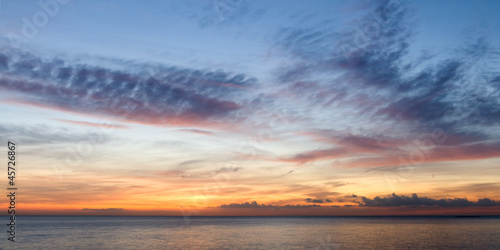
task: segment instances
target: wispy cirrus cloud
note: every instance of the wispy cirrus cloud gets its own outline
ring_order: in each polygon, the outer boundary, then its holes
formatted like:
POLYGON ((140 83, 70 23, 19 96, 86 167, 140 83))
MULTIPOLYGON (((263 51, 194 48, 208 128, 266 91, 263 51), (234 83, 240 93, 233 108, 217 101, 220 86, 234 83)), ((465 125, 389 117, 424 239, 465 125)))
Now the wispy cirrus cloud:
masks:
POLYGON ((105 124, 89 122, 82 121, 78 121, 61 119, 53 119, 60 122, 84 126, 96 127, 105 128, 111 128, 124 129, 129 128, 128 126, 115 124, 105 124))
POLYGON ((4 125, 0 124, 0 135, 4 138, 10 138, 15 137, 17 141, 27 145, 32 145, 53 144, 55 145, 67 143, 76 143, 91 140, 89 141, 97 140, 102 143, 108 143, 112 138, 112 136, 99 136, 95 133, 90 132, 88 133, 79 133, 71 132, 61 127, 54 127, 43 124, 35 124, 31 126, 4 125))
POLYGON ((205 135, 214 135, 214 133, 210 131, 198 129, 179 129, 179 131, 181 131, 193 133, 205 135))
MULTIPOLYGON (((352 119, 362 117, 365 123, 384 124, 384 128, 392 128, 393 139, 407 140, 436 128, 444 129, 448 135, 458 137, 470 137, 470 135, 479 135, 477 143, 492 133, 474 129, 473 125, 492 126, 499 123, 500 105, 500 86, 495 83, 500 74, 492 65, 498 65, 499 48, 491 45, 482 36, 466 41, 464 46, 457 48, 455 53, 442 60, 430 60, 423 56, 419 58, 410 53, 412 49, 412 37, 415 32, 412 28, 411 12, 404 2, 384 1, 368 2, 365 13, 360 18, 353 21, 354 25, 345 30, 336 30, 334 25, 328 25, 308 27, 292 27, 284 29, 278 33, 276 45, 295 59, 292 64, 279 69, 277 79, 284 86, 283 90, 294 94, 294 98, 302 100, 313 108, 335 108, 337 112, 349 114, 352 119)), ((372 129, 356 136, 379 141, 378 135, 372 129)), ((368 147, 368 141, 362 144, 368 147)))
POLYGON ((399 156, 405 156, 407 159, 410 154, 420 154, 419 163, 463 160, 468 160, 492 158, 500 156, 500 143, 493 141, 489 141, 488 137, 474 134, 452 135, 443 134, 442 141, 437 142, 433 141, 429 138, 421 138, 421 140, 408 138, 399 138, 391 136, 374 134, 369 136, 361 136, 350 134, 343 134, 338 131, 319 130, 313 132, 301 133, 299 134, 308 136, 319 142, 331 144, 330 148, 299 153, 288 157, 279 158, 278 161, 298 163, 303 164, 307 162, 316 161, 338 159, 352 157, 357 157, 344 164, 347 167, 367 167, 396 166, 406 163, 401 161, 399 156))

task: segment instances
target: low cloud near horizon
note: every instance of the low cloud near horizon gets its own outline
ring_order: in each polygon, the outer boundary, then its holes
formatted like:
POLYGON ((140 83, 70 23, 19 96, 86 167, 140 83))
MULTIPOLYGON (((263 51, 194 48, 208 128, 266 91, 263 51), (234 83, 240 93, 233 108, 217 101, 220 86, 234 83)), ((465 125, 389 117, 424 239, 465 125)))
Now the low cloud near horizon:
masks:
POLYGON ((425 197, 419 197, 415 193, 410 196, 400 195, 402 196, 397 195, 394 193, 386 197, 380 197, 378 196, 372 199, 365 197, 361 197, 361 201, 359 202, 359 206, 364 207, 476 207, 499 206, 500 203, 496 201, 486 198, 480 199, 476 202, 470 201, 466 198, 440 199, 436 199, 425 197))

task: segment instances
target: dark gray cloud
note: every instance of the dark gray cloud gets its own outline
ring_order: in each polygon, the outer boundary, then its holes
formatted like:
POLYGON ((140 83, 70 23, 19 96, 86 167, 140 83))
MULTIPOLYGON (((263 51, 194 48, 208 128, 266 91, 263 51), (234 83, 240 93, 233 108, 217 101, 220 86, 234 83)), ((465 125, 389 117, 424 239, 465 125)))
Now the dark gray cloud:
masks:
POLYGON ((224 204, 219 206, 219 208, 274 208, 278 209, 281 208, 305 208, 318 207, 322 207, 319 205, 314 204, 312 205, 293 205, 289 204, 285 205, 272 205, 260 204, 255 201, 252 202, 238 203, 224 204))
POLYGON ((260 204, 255 201, 250 202, 240 203, 223 204, 218 207, 222 208, 273 208, 277 207, 273 205, 260 204))
POLYGON ((329 199, 316 199, 308 198, 304 200, 308 203, 329 203, 333 202, 329 199))
POLYGON ((467 200, 466 198, 442 199, 436 199, 425 197, 420 197, 416 194, 412 194, 411 196, 397 195, 393 193, 392 195, 385 197, 380 197, 378 196, 372 199, 365 197, 361 197, 361 201, 359 203, 360 206, 369 207, 467 207, 490 206, 499 206, 500 203, 494 201, 487 198, 480 199, 476 202, 467 200))
POLYGON ((248 77, 240 73, 231 73, 220 70, 211 71, 125 62, 120 71, 114 67, 103 67, 95 65, 76 64, 66 60, 56 59, 43 59, 32 54, 14 49, 6 49, 0 52, 0 89, 21 94, 23 101, 41 106, 64 109, 72 111, 109 115, 143 123, 164 124, 195 124, 206 121, 218 121, 224 118, 228 118, 234 112, 242 108, 239 102, 248 90, 256 84, 256 79, 248 77))
POLYGON ((500 190, 500 183, 496 182, 488 182, 484 183, 474 183, 462 185, 454 187, 450 187, 445 189, 443 188, 436 188, 436 190, 438 190, 446 192, 467 192, 482 193, 491 192, 494 190, 500 190))
POLYGON ((122 208, 109 208, 95 209, 87 208, 83 208, 82 211, 86 211, 103 212, 120 212, 125 210, 122 208))

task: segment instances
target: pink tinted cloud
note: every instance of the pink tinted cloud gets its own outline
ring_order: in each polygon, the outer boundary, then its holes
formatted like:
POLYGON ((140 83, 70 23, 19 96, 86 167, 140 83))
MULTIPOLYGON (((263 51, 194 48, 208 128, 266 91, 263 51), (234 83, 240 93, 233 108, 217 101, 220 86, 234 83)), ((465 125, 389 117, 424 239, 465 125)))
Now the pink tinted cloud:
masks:
POLYGON ((52 119, 61 122, 78 125, 96 127, 113 128, 124 129, 128 129, 129 127, 125 125, 107 124, 103 124, 88 122, 81 121, 77 121, 61 119, 52 119))
POLYGON ((302 132, 298 134, 313 137, 315 141, 326 143, 334 145, 331 149, 315 150, 297 154, 293 156, 284 158, 279 158, 278 161, 302 164, 313 161, 337 159, 349 157, 357 157, 357 159, 351 160, 343 165, 347 167, 371 167, 398 166, 417 165, 430 162, 456 161, 482 159, 500 157, 500 144, 488 144, 484 143, 464 144, 470 139, 453 136, 449 137, 452 142, 460 142, 460 144, 434 144, 429 148, 414 148, 414 150, 408 151, 401 149, 404 146, 410 145, 414 142, 396 138, 384 138, 378 139, 367 137, 351 135, 332 136, 325 133, 309 132, 302 132))

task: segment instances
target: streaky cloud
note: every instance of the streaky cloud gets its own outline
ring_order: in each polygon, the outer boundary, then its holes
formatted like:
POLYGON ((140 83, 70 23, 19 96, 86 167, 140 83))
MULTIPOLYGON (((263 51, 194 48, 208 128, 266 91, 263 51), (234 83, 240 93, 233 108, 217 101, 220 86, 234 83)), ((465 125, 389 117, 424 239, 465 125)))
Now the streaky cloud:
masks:
POLYGON ((220 124, 234 116, 235 111, 242 109, 241 101, 249 87, 256 83, 256 79, 247 77, 243 73, 232 74, 220 70, 210 71, 155 65, 132 63, 121 65, 122 69, 95 65, 77 64, 70 61, 56 58, 46 59, 27 52, 8 48, 0 51, 0 89, 7 92, 17 93, 16 99, 36 106, 60 109, 97 115, 105 115, 119 118, 129 121, 150 124, 181 125, 220 124))

